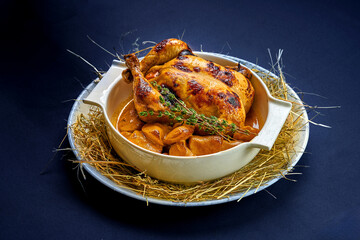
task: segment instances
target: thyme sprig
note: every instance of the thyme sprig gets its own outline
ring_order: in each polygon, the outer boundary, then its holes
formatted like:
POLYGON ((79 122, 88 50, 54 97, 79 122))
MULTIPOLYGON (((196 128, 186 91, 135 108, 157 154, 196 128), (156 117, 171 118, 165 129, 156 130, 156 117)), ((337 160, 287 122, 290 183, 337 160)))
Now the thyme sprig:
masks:
MULTIPOLYGON (((198 126, 198 129, 204 131, 210 135, 218 135, 226 140, 230 140, 234 139, 227 132, 231 132, 233 135, 236 131, 247 135, 251 133, 247 130, 243 130, 241 129, 233 123, 229 124, 227 120, 216 118, 218 117, 212 116, 208 117, 203 114, 199 114, 193 108, 189 108, 185 103, 185 102, 179 99, 167 88, 158 84, 155 80, 150 83, 158 90, 161 95, 159 98, 160 102, 165 106, 169 108, 170 111, 159 111, 157 117, 167 116, 177 122, 183 124, 195 126, 198 126)), ((154 113, 151 109, 150 111, 145 111, 138 113, 142 116, 154 115, 154 113)))

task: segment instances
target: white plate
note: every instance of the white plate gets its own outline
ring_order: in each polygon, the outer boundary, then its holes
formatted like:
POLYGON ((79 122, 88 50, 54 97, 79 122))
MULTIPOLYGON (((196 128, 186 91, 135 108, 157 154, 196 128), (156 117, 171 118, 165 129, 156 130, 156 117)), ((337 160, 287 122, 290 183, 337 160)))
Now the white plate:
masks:
MULTIPOLYGON (((148 197, 146 198, 139 194, 115 183, 106 177, 100 174, 95 168, 85 162, 83 166, 93 177, 108 187, 120 193, 133 198, 151 203, 175 206, 202 206, 218 204, 236 200, 242 197, 250 196, 255 193, 256 189, 249 190, 244 196, 244 193, 239 193, 233 194, 221 199, 196 202, 176 202, 148 197)), ((91 90, 95 87, 95 83, 91 83, 82 92, 78 97, 73 106, 68 118, 68 126, 70 127, 76 120, 78 115, 82 113, 87 115, 90 105, 85 104, 81 101, 87 97, 91 90)), ((303 107, 303 122, 306 123, 303 128, 303 131, 299 131, 299 138, 296 144, 295 149, 297 153, 292 156, 291 163, 291 167, 296 165, 305 150, 309 136, 309 130, 308 117, 305 109, 303 107)), ((215 56, 224 57, 242 64, 250 68, 259 70, 267 73, 269 71, 259 66, 244 60, 222 54, 212 53, 215 56)), ((82 161, 81 157, 76 149, 74 137, 71 131, 69 131, 68 136, 69 141, 75 155, 79 161, 82 161)), ((268 187, 278 181, 282 177, 277 177, 267 182, 256 191, 258 192, 268 187)), ((294 90, 287 86, 290 95, 294 98, 293 100, 301 103, 301 100, 294 90)), ((284 176, 287 172, 287 171, 283 172, 284 176)), ((277 77, 275 75, 271 74, 273 77, 277 77)))

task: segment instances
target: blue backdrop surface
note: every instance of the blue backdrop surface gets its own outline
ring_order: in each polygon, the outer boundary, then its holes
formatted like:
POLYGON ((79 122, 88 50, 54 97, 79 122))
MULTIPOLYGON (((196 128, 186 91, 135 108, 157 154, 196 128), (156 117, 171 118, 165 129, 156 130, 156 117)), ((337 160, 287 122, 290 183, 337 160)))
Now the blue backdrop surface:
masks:
MULTIPOLYGON (((359 1, 209 1, 139 1, 49 0, 45 1, 5 1, 1 2, 1 65, 3 70, 0 79, 1 136, 0 143, 2 154, 0 166, 0 239, 360 239, 360 189, 358 185, 360 165, 359 146, 359 116, 360 24, 359 1), (283 60, 287 80, 294 89, 304 93, 304 101, 310 105, 322 107, 342 106, 338 109, 317 109, 323 114, 316 117, 315 121, 333 127, 329 129, 311 125, 308 148, 298 164, 309 166, 298 170, 304 174, 293 176, 297 183, 281 180, 268 189, 276 198, 263 191, 237 202, 198 208, 179 208, 151 205, 123 196, 108 189, 89 176, 79 184, 76 168, 67 160, 75 158, 71 152, 60 152, 50 161, 66 132, 66 121, 74 99, 95 77, 88 66, 65 50, 70 49, 82 56, 100 69, 106 70, 113 57, 92 44, 87 35, 108 49, 124 53, 149 46, 145 41, 160 41, 170 37, 181 38, 195 50, 223 53, 241 58, 268 68, 270 62, 268 49, 275 55, 279 49, 284 49, 283 60)), ((69 144, 65 141, 61 148, 68 148, 69 144)))

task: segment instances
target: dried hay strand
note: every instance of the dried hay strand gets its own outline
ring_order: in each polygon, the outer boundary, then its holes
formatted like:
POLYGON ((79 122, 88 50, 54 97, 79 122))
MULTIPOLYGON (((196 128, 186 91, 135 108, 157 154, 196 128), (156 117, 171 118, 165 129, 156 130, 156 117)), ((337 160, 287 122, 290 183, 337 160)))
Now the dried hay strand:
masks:
POLYGON ((146 198, 155 198, 175 202, 184 202, 182 203, 205 201, 226 198, 233 194, 242 194, 238 201, 250 190, 257 192, 260 187, 265 185, 271 180, 281 177, 291 181, 287 176, 293 174, 301 174, 292 172, 291 164, 293 156, 304 150, 295 149, 300 133, 307 122, 302 117, 305 105, 301 102, 293 100, 296 99, 290 94, 282 72, 280 62, 281 54, 279 51, 278 61, 272 64, 273 67, 271 71, 265 71, 254 68, 253 71, 257 73, 267 86, 273 97, 287 101, 292 102, 293 106, 291 111, 273 147, 270 151, 261 150, 257 156, 248 164, 239 170, 232 174, 213 181, 203 182, 193 185, 187 185, 168 183, 152 178, 124 161, 117 155, 113 149, 106 133, 106 125, 102 111, 96 107, 91 107, 87 115, 80 114, 72 126, 69 127, 72 132, 77 151, 82 160, 77 162, 80 164, 87 163, 94 167, 96 170, 123 188, 129 189, 138 194, 146 198), (279 77, 275 77, 273 73, 277 73, 279 77))

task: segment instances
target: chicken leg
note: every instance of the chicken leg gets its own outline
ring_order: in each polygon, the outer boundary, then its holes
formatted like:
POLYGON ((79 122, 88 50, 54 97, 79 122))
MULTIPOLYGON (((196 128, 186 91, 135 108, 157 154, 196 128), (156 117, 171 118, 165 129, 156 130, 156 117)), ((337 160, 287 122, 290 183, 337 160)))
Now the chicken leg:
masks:
POLYGON ((133 77, 133 84, 134 100, 135 108, 137 111, 141 120, 145 122, 167 121, 166 117, 158 117, 158 113, 168 110, 160 101, 161 94, 153 87, 143 75, 140 69, 140 64, 138 59, 134 54, 130 54, 124 56, 127 66, 130 70, 133 77), (139 114, 143 112, 145 114, 139 114))
MULTIPOLYGON (((144 58, 140 63, 139 70, 145 75, 148 70, 153 66, 163 64, 178 56, 182 51, 186 50, 191 53, 192 52, 188 45, 184 42, 180 40, 176 39, 167 39, 162 41, 152 48, 152 49, 144 58)), ((133 80, 130 69, 125 69, 122 74, 124 80, 129 83, 133 80)))

